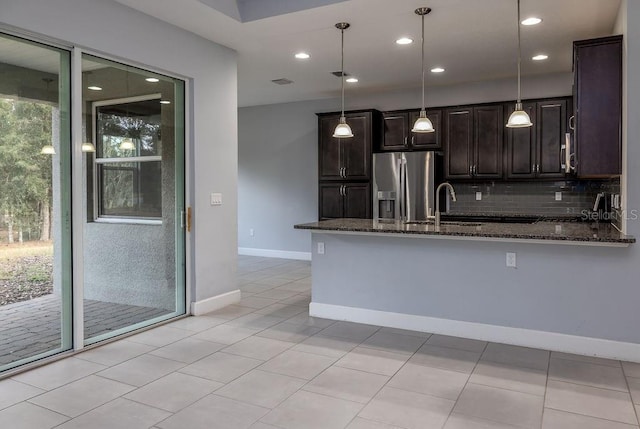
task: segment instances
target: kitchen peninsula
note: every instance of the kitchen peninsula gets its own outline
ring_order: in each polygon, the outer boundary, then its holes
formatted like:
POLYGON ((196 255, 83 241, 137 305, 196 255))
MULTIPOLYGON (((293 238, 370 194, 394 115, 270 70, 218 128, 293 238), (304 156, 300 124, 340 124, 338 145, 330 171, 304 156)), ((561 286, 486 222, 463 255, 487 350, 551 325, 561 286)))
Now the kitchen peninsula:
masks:
POLYGON ((431 224, 407 224, 360 219, 335 219, 294 226, 312 231, 312 301, 309 313, 314 316, 471 338, 597 356, 640 360, 640 346, 615 336, 633 323, 634 316, 624 311, 602 324, 594 316, 608 306, 610 294, 621 285, 609 284, 608 279, 615 277, 632 258, 635 238, 620 233, 612 225, 601 223, 540 221, 528 224, 443 221, 439 231, 431 224), (511 262, 516 267, 508 267, 506 262, 511 262))

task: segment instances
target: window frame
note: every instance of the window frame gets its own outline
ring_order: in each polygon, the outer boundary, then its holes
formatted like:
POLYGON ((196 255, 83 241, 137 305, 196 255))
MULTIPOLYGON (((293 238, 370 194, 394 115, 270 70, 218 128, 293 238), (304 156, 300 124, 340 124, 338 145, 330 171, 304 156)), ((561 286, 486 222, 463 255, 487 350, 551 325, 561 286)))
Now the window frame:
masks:
POLYGON ((97 111, 99 107, 131 103, 141 101, 158 100, 158 103, 162 98, 162 94, 158 93, 144 95, 96 101, 91 103, 92 121, 92 134, 96 147, 96 152, 93 158, 93 221, 99 223, 112 223, 162 225, 162 214, 157 217, 106 215, 101 212, 102 189, 99 174, 99 165, 111 164, 129 162, 160 162, 162 167, 162 155, 110 158, 98 157, 98 145, 102 144, 98 140, 98 120, 97 111))

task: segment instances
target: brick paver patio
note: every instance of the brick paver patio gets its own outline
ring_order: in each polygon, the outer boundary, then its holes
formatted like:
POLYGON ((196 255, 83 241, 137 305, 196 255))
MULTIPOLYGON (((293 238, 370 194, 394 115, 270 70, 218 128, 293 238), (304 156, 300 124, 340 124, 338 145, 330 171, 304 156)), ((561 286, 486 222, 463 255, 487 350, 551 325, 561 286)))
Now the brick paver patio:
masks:
MULTIPOLYGON (((61 317, 61 305, 60 298, 52 294, 27 301, 7 305, 0 307, 0 366, 48 351, 60 347, 61 317)), ((163 315, 171 313, 169 310, 89 300, 85 300, 85 338, 93 337, 163 315)))

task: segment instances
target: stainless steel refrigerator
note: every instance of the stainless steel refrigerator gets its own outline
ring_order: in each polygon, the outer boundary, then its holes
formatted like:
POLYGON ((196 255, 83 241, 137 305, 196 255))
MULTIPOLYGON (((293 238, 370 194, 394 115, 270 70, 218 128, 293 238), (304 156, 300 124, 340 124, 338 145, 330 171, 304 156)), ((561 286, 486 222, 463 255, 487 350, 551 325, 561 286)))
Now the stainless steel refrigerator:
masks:
POLYGON ((379 220, 420 221, 427 220, 429 216, 433 216, 435 211, 435 202, 434 198, 436 174, 436 153, 430 151, 426 152, 398 152, 378 153, 374 154, 373 171, 374 175, 373 188, 373 218, 379 220))

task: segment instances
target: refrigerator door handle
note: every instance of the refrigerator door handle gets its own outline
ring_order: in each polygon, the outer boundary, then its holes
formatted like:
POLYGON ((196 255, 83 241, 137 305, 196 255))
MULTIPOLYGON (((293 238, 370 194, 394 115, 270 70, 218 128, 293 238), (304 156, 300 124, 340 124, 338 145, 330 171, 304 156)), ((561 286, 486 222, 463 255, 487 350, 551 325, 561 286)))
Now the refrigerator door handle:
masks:
POLYGON ((398 173, 396 177, 396 185, 397 211, 396 220, 402 220, 404 211, 403 204, 404 206, 404 196, 402 191, 403 181, 403 159, 401 158, 396 161, 397 167, 397 171, 398 173))
POLYGON ((408 211, 407 178, 407 163, 406 159, 403 154, 401 162, 401 185, 400 189, 399 189, 402 201, 402 206, 401 220, 404 221, 409 220, 407 219, 408 211))

